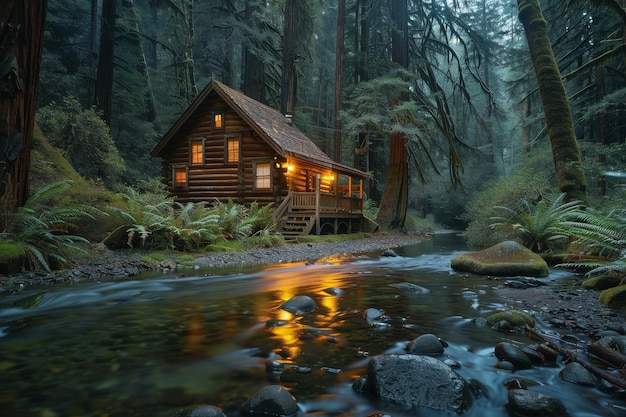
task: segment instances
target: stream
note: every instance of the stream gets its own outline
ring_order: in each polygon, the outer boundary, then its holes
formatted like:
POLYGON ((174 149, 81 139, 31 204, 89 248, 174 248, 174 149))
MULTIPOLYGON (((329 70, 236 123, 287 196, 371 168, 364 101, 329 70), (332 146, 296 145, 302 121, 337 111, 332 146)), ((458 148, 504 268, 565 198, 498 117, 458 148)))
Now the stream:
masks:
MULTIPOLYGON (((507 303, 492 290, 498 283, 483 277, 451 271, 450 259, 466 249, 462 240, 454 235, 438 235, 432 240, 397 249, 398 257, 384 257, 379 254, 327 257, 313 264, 295 263, 232 269, 190 270, 174 274, 149 273, 124 281, 79 283, 0 294, 0 415, 4 417, 134 417, 171 417, 182 407, 206 403, 220 408, 229 416, 238 416, 241 404, 264 386, 280 383, 292 393, 305 413, 322 416, 367 416, 378 413, 394 416, 449 416, 445 412, 373 401, 352 390, 353 379, 365 374, 368 356, 392 352, 401 353, 405 344, 421 334, 433 333, 448 342, 444 356, 462 364, 457 373, 482 388, 463 416, 474 417, 508 416, 505 381, 514 377, 534 382, 531 388, 563 401, 571 417, 622 416, 624 403, 595 388, 581 387, 561 380, 555 367, 535 367, 513 373, 495 368, 494 346, 505 339, 530 343, 525 335, 503 334, 475 324, 474 319, 504 309, 507 303), (309 295, 318 305, 312 313, 297 317, 278 308, 283 302, 296 295, 309 295), (382 309, 389 320, 372 327, 362 316, 367 308, 382 309), (426 294, 405 294, 389 284, 413 283, 431 290, 426 294), (279 376, 269 374, 264 366, 270 359, 282 362, 287 369, 279 376)), ((551 271, 550 286, 568 280, 568 272, 551 271)))

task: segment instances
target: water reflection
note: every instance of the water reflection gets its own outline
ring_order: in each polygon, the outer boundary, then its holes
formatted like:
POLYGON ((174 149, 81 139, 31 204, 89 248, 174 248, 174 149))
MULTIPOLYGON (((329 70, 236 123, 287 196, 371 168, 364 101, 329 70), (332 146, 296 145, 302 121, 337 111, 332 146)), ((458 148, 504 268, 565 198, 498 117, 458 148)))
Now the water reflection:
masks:
MULTIPOLYGON (((369 355, 403 351, 404 344, 420 334, 433 333, 448 341, 446 356, 463 364, 458 372, 468 380, 477 380, 485 393, 465 415, 506 417, 506 392, 502 383, 512 375, 494 368, 493 346, 505 336, 475 325, 473 319, 503 308, 506 303, 494 293, 491 280, 452 272, 449 267, 451 256, 463 249, 459 238, 441 235, 434 240, 396 250, 402 257, 382 259, 379 254, 331 257, 314 264, 297 263, 235 270, 202 270, 194 277, 161 276, 116 283, 93 283, 0 295, 0 402, 1 416, 134 416, 169 417, 179 407, 201 403, 217 405, 233 416, 238 415, 238 407, 251 395, 266 384, 279 383, 289 389, 310 414, 365 416, 378 411, 398 416, 437 416, 443 414, 427 410, 408 410, 389 404, 373 403, 352 391, 352 378, 364 374, 369 355), (317 305, 315 312, 300 316, 279 309, 281 304, 295 295, 309 295, 317 305), (362 316, 367 308, 381 309, 386 317, 379 327, 370 325, 362 316), (390 285, 409 282, 429 289, 428 294, 410 294, 390 285), (264 366, 268 360, 277 360, 288 366, 281 375, 268 374, 264 366)), ((553 370, 535 368, 518 375, 533 381, 552 384, 545 389, 567 403, 573 417, 582 417, 600 409, 613 416, 605 405, 612 399, 599 391, 590 392, 560 381, 553 370)), ((523 336, 505 335, 525 341, 523 336)))

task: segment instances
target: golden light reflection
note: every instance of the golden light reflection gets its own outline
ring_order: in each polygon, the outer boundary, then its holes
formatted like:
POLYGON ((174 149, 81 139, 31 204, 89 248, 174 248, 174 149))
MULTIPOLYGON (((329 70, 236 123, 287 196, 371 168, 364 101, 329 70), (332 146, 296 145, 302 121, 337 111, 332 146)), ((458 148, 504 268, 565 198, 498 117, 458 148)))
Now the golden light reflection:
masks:
MULTIPOLYGON (((341 324, 337 320, 342 308, 342 297, 326 293, 325 289, 344 286, 346 281, 346 272, 335 270, 333 266, 347 261, 344 255, 323 258, 323 263, 313 265, 297 264, 290 264, 274 265, 266 269, 264 276, 259 282, 266 290, 275 291, 276 301, 276 309, 272 318, 276 320, 286 322, 286 324, 272 327, 268 329, 274 342, 274 352, 280 355, 284 361, 293 362, 300 355, 305 344, 318 343, 329 343, 328 339, 338 335, 332 330, 341 324), (312 312, 302 315, 296 315, 280 309, 281 304, 298 295, 307 295, 315 301, 317 308, 312 312), (303 289, 303 283, 306 283, 306 289, 303 289)), ((267 304, 261 307, 267 313, 267 304)))

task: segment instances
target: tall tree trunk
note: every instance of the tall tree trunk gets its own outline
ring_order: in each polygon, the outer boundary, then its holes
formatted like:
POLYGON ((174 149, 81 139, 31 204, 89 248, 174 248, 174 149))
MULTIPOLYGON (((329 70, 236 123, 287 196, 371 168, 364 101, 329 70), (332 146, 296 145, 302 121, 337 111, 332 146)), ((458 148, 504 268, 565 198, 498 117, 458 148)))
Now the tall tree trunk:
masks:
POLYGON ((44 26, 47 7, 47 0, 5 0, 0 8, 0 148, 3 152, 0 156, 0 187, 2 214, 0 221, 0 230, 6 230, 9 215, 25 204, 28 197, 28 177, 33 136, 36 95, 43 45, 44 26))
POLYGON ((102 118, 109 127, 111 125, 112 111, 113 80, 115 48, 116 12, 117 0, 109 0, 102 3, 102 17, 100 43, 100 50, 98 60, 98 68, 95 89, 95 103, 97 108, 102 111, 102 118))
MULTIPOLYGON (((603 69, 601 65, 597 65, 595 69, 596 75, 596 102, 600 102, 605 96, 605 82, 603 69)), ((602 146, 606 145, 605 144, 606 113, 603 109, 597 116, 597 141, 602 146)), ((606 195, 606 178, 604 174, 600 173, 598 180, 598 193, 601 197, 606 195)), ((600 152, 599 159, 600 164, 604 164, 605 160, 604 155, 600 152)))
MULTIPOLYGON (((262 103, 267 104, 265 93, 265 67, 263 61, 252 49, 250 45, 244 46, 244 68, 243 91, 244 94, 262 103)), ((245 11, 245 19, 249 27, 257 27, 255 13, 260 10, 259 2, 252 4, 246 0, 245 11)))
POLYGON ((342 108, 343 76, 343 61, 344 43, 345 21, 345 0, 339 0, 338 5, 336 50, 335 85, 335 135, 334 160, 341 163, 341 149, 342 135, 341 131, 342 125, 340 115, 342 108))
POLYGON ((542 14, 538 0, 518 0, 518 16, 524 27, 543 105, 552 152, 557 175, 558 185, 561 192, 566 193, 568 201, 577 200, 587 202, 586 185, 584 174, 581 170, 581 158, 576 138, 569 104, 561 77, 551 46, 547 31, 547 24, 542 14))
MULTIPOLYGON (((407 150, 408 138, 404 133, 396 132, 391 132, 390 139, 390 150, 384 192, 377 216, 377 223, 384 229, 403 229, 406 218, 408 201, 408 163, 407 150)), ((395 26, 392 35, 392 57, 393 61, 404 67, 408 67, 408 11, 407 0, 391 0, 391 15, 395 26)), ((400 97, 400 100, 408 100, 408 91, 406 97, 400 97)))
POLYGON ((140 68, 138 68, 139 72, 143 73, 144 77, 146 91, 145 92, 145 99, 146 109, 144 114, 147 121, 154 122, 157 115, 156 103, 152 81, 152 79, 148 65, 144 47, 143 39, 139 25, 140 17, 134 2, 134 0, 127 0, 124 4, 126 8, 130 8, 129 12, 132 16, 134 35, 134 39, 140 55, 140 68))
POLYGON ((297 0, 287 0, 285 5, 283 37, 283 50, 282 65, 281 88, 281 112, 284 114, 294 114, 297 90, 296 58, 297 38, 297 0))

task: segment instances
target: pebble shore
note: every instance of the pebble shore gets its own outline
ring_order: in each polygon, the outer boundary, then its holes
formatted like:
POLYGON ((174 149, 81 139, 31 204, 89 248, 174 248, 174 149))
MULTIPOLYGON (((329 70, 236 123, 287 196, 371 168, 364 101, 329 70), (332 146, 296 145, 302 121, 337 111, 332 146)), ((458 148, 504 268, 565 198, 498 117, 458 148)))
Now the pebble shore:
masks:
MULTIPOLYGON (((429 237, 420 235, 374 235, 370 237, 340 242, 291 243, 278 247, 253 249, 243 252, 213 253, 201 255, 194 259, 193 264, 199 267, 230 267, 254 265, 266 265, 293 262, 313 262, 320 258, 333 255, 369 253, 418 243, 429 237)), ((178 267, 174 262, 164 262, 159 265, 149 264, 141 260, 141 255, 129 250, 111 250, 100 247, 98 255, 70 269, 51 272, 42 271, 5 276, 0 276, 0 292, 17 292, 29 287, 38 286, 48 286, 58 284, 69 284, 86 281, 113 280, 124 280, 143 272, 156 269, 170 269, 178 267)))

